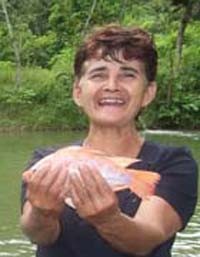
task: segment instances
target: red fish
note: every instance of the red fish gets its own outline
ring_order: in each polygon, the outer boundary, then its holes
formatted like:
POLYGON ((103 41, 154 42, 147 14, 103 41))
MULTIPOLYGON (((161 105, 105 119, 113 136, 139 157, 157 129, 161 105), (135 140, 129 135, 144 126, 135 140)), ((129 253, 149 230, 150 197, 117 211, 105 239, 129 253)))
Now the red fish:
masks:
MULTIPOLYGON (((78 146, 71 146, 59 150, 55 153, 61 157, 61 161, 64 160, 68 162, 68 168, 67 168, 69 175, 74 172, 81 172, 79 168, 83 163, 91 167, 95 167, 109 184, 113 189, 114 191, 118 191, 122 189, 128 188, 137 195, 141 198, 145 198, 154 194, 156 185, 160 179, 160 175, 158 173, 149 171, 132 169, 133 168, 126 168, 131 164, 140 160, 137 159, 119 156, 108 156, 103 152, 84 147, 78 146)), ((52 157, 52 153, 38 162, 32 166, 30 170, 35 170, 47 160, 52 157)), ((24 174, 24 180, 26 181, 28 176, 30 178, 32 172, 28 171, 28 174, 24 174)), ((71 206, 69 199, 65 201, 71 206)))

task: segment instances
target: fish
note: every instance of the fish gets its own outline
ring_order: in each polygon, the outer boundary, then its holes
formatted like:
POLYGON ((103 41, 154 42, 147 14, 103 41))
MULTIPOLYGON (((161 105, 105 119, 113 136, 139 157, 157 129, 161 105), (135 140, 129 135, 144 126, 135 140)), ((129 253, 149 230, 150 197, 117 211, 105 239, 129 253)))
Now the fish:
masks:
MULTIPOLYGON (((70 146, 57 150, 56 152, 45 157, 32 166, 29 171, 29 175, 27 174, 24 175, 24 181, 31 179, 26 176, 31 176, 31 172, 33 172, 39 168, 44 162, 51 158, 54 153, 61 157, 61 161, 65 160, 68 166, 67 170, 69 177, 74 173, 80 174, 81 170, 80 168, 82 164, 86 165, 89 167, 97 169, 103 177, 115 192, 125 189, 128 189, 142 199, 146 199, 154 194, 156 189, 156 186, 160 179, 160 175, 157 173, 152 171, 132 169, 130 165, 141 160, 128 157, 109 155, 102 151, 81 146, 70 146)), ((65 199, 65 203, 70 206, 74 208, 75 207, 69 196, 65 199)))

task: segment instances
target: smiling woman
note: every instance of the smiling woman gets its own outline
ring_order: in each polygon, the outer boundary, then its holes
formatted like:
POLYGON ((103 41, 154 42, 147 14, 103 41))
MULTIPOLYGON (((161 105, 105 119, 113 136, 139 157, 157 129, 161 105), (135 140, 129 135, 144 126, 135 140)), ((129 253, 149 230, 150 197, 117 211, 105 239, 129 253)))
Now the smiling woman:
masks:
MULTIPOLYGON (((129 189, 122 188, 116 192, 102 174, 104 164, 102 159, 95 165, 95 156, 90 156, 90 166, 83 159, 80 166, 79 158, 71 158, 72 154, 65 149, 61 151, 54 148, 37 151, 29 167, 32 171, 30 176, 23 175, 25 179, 22 190, 22 210, 21 225, 24 232, 30 239, 38 245, 37 252, 37 257, 65 256, 76 257, 83 256, 87 257, 96 256, 123 257, 145 255, 150 257, 171 256, 171 249, 177 232, 185 228, 194 211, 197 199, 197 165, 188 149, 181 147, 169 147, 145 140, 136 128, 136 119, 141 110, 152 102, 156 94, 156 84, 155 80, 157 65, 157 51, 149 34, 140 28, 125 28, 118 26, 105 26, 88 37, 76 54, 74 67, 75 73, 75 80, 73 90, 73 97, 76 104, 82 108, 89 119, 89 130, 85 139, 79 144, 83 146, 83 152, 103 152, 104 156, 111 157, 129 158, 133 161, 128 164, 128 169, 137 169, 142 177, 142 170, 147 171, 148 176, 154 172, 160 177, 153 194, 142 197, 129 189), (67 197, 71 198, 74 204, 74 209, 64 203, 67 197), (71 164, 76 166, 79 172, 70 172, 69 159, 71 164), (39 165, 32 166, 43 158, 39 165)), ((149 180, 144 183, 132 183, 141 192, 149 184, 149 180)))
POLYGON ((140 61, 134 60, 130 61, 122 60, 119 62, 112 60, 97 60, 93 59, 88 61, 84 68, 84 72, 81 78, 76 80, 73 93, 75 101, 84 111, 88 116, 90 120, 91 126, 101 124, 114 127, 115 128, 123 126, 131 126, 130 121, 135 119, 139 111, 150 103, 155 96, 156 90, 156 82, 149 82, 146 77, 144 71, 144 64, 140 61))

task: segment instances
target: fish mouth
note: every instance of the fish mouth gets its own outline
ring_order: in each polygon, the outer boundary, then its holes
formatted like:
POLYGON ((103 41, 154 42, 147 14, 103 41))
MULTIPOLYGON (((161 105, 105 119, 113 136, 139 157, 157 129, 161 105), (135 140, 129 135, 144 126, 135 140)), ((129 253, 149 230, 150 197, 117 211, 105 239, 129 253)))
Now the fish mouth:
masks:
POLYGON ((102 106, 121 106, 125 105, 126 101, 122 98, 118 97, 103 97, 105 98, 101 98, 98 102, 99 105, 102 106))

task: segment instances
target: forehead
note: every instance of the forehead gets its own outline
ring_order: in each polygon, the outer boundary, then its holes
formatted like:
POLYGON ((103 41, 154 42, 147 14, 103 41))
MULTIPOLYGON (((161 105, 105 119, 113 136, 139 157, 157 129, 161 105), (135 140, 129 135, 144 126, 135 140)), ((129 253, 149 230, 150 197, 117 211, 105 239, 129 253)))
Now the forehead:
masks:
POLYGON ((106 71, 115 70, 117 71, 129 69, 134 71, 134 69, 137 73, 141 73, 141 74, 145 73, 145 70, 144 63, 138 60, 133 59, 135 60, 126 61, 128 60, 123 60, 119 62, 111 59, 89 59, 91 60, 87 60, 83 65, 83 74, 92 72, 96 70, 104 70, 106 71))

